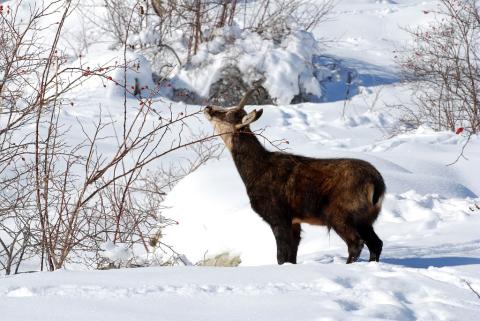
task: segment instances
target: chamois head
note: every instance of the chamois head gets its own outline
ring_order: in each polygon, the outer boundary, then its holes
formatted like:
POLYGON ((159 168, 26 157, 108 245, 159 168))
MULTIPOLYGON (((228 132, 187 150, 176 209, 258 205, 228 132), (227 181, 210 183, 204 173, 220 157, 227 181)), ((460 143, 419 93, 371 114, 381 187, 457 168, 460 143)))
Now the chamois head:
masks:
POLYGON ((204 107, 204 114, 213 126, 216 134, 220 135, 228 149, 231 149, 232 139, 233 134, 243 129, 253 122, 260 118, 263 112, 263 109, 258 110, 254 110, 248 113, 243 109, 252 94, 256 89, 255 88, 248 91, 237 106, 226 108, 211 105, 204 107))

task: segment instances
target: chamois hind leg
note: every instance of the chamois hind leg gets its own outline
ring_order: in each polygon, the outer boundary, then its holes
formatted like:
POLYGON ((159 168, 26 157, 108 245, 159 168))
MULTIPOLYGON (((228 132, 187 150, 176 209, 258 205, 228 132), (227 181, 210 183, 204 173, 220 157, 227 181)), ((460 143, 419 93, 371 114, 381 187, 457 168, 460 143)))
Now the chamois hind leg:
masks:
POLYGON ((290 260, 291 263, 296 263, 298 249, 301 238, 301 227, 300 223, 293 223, 292 226, 291 230, 292 234, 292 252, 290 260))
POLYGON ((347 245, 349 255, 346 263, 349 264, 357 261, 360 255, 364 245, 364 242, 360 236, 356 229, 347 224, 343 224, 341 227, 335 226, 333 227, 337 234, 344 240, 347 245))
POLYGON ((295 251, 293 245, 293 238, 292 227, 287 225, 273 225, 271 227, 276 241, 277 249, 277 260, 278 264, 282 264, 286 262, 295 263, 295 260, 293 259, 295 251))
POLYGON ((372 225, 367 224, 360 226, 357 228, 360 235, 365 242, 368 248, 370 253, 370 257, 369 261, 374 261, 378 262, 382 251, 383 243, 377 235, 374 230, 372 225))

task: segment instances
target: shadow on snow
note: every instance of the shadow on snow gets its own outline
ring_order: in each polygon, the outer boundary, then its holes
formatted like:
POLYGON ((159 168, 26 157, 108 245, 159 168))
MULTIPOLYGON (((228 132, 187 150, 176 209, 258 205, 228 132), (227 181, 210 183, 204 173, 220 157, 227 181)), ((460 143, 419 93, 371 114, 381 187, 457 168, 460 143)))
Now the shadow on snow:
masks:
MULTIPOLYGON (((331 56, 325 56, 314 56, 313 63, 317 70, 322 70, 322 67, 330 70, 331 75, 325 79, 320 81, 325 93, 322 97, 322 102, 333 102, 352 98, 360 92, 360 87, 369 87, 392 84, 397 82, 401 79, 393 71, 386 68, 359 60, 350 58, 342 58, 331 56)), ((317 77, 319 80, 323 77, 317 77)))
POLYGON ((385 258, 381 259, 381 262, 394 265, 398 265, 406 267, 417 268, 440 267, 446 267, 467 265, 480 264, 480 258, 466 257, 416 257, 412 258, 385 258))

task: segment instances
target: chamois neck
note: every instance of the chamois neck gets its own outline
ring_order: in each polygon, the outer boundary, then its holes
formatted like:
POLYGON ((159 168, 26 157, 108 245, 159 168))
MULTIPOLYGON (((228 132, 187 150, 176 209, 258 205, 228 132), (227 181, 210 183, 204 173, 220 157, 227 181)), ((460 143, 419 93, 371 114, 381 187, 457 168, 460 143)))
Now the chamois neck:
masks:
POLYGON ((253 132, 247 127, 241 131, 234 134, 232 138, 232 144, 231 153, 237 169, 245 184, 248 185, 256 180, 260 174, 264 173, 268 169, 267 159, 270 153, 259 141, 253 132))

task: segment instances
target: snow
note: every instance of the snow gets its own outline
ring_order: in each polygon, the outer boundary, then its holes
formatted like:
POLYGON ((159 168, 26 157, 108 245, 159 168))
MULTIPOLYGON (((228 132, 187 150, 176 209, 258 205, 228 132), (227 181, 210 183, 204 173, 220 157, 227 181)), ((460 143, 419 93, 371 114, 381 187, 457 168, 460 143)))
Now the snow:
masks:
POLYGON ((15 276, 3 279, 0 285, 2 320, 54 321, 59 320, 146 320, 150 319, 177 320, 353 320, 476 320, 480 307, 480 303, 470 290, 465 282, 470 282, 472 286, 480 287, 480 281, 472 276, 476 272, 470 267, 462 269, 466 276, 458 277, 456 269, 444 268, 413 269, 386 264, 362 263, 347 266, 341 262, 327 264, 313 264, 228 268, 182 267, 80 272, 64 271, 15 276))
POLYGON ((108 241, 103 244, 102 248, 103 252, 101 252, 101 255, 105 258, 109 259, 110 262, 117 263, 128 261, 133 255, 132 251, 128 247, 123 244, 114 244, 112 241, 108 241))
POLYGON ((92 77, 83 82, 80 91, 90 93, 99 88, 107 88, 107 93, 105 96, 113 100, 123 98, 124 94, 123 86, 127 88, 129 98, 134 98, 135 85, 141 92, 142 97, 150 97, 156 86, 151 78, 152 72, 150 64, 144 56, 127 50, 124 57, 122 52, 114 52, 102 54, 88 54, 73 62, 72 66, 81 66, 83 70, 88 70, 94 73, 102 75, 102 77, 92 77), (119 67, 126 61, 126 77, 124 74, 124 69, 119 67))
MULTIPOLYGON (((322 50, 321 54, 357 74, 357 88, 344 106, 344 88, 332 82, 322 88, 312 81, 312 72, 304 62, 310 58, 315 44, 306 34, 295 34, 284 45, 276 47, 252 35, 239 37, 238 31, 226 30, 226 38, 235 36, 237 42, 231 49, 247 52, 238 63, 242 71, 263 67, 269 76, 265 84, 277 100, 279 106, 263 106, 264 114, 252 127, 256 130, 265 129, 263 135, 271 140, 288 140, 288 152, 316 157, 354 157, 367 160, 377 167, 386 180, 387 190, 382 212, 374 228, 385 244, 380 263, 368 263, 368 249, 363 250, 360 262, 346 266, 346 246, 336 234, 321 227, 304 225, 297 265, 276 266, 275 242, 269 226, 252 211, 243 185, 227 150, 219 160, 211 161, 183 179, 168 195, 164 215, 180 223, 164 230, 164 240, 192 262, 226 251, 240 255, 243 264, 236 268, 202 267, 158 267, 101 271, 75 271, 72 267, 52 273, 43 272, 0 277, 0 320, 5 321, 103 320, 108 321, 161 319, 165 320, 477 320, 480 313, 480 300, 473 290, 480 292, 480 179, 480 138, 475 136, 471 138, 462 158, 452 165, 468 137, 450 132, 436 132, 425 126, 404 134, 391 135, 399 116, 386 105, 406 101, 412 92, 398 83, 393 61, 394 50, 409 40, 400 27, 427 24, 431 17, 421 11, 435 9, 437 1, 403 1, 343 0, 335 7, 332 18, 313 31, 313 35, 336 41, 322 50), (287 105, 298 88, 298 76, 305 77, 303 83, 307 92, 317 95, 326 93, 325 102, 287 105)), ((99 103, 113 121, 123 116, 123 96, 111 82, 105 91, 101 82, 86 83, 71 95, 76 105, 63 113, 63 119, 74 128, 82 121, 87 130, 91 119, 100 118, 99 103)), ((211 53, 217 51, 220 56, 225 45, 220 38, 191 59, 193 63, 204 67, 199 74, 182 70, 175 76, 174 83, 202 89, 201 95, 207 96, 209 84, 216 80, 218 70, 225 61, 211 53)), ((123 58, 122 53, 96 45, 99 51, 90 49, 82 64, 93 69, 123 58)), ((139 72, 126 75, 128 85, 138 77, 143 86, 151 86, 150 67, 141 55, 128 53, 128 61, 140 61, 139 72)), ((105 243, 105 256, 112 260, 127 260, 131 255, 129 249, 105 243)), ((160 111, 171 105, 174 110, 197 110, 200 106, 187 106, 161 98, 153 104, 160 111)), ((209 132, 213 130, 206 121, 196 120, 188 128, 209 132)), ((133 115, 138 101, 127 96, 128 116, 133 115)), ((178 161, 186 152, 167 157, 167 161, 178 161)), ((105 154, 115 149, 111 142, 105 142, 105 154)), ((123 73, 110 75, 122 83, 123 73)), ((265 141, 267 148, 275 149, 265 141)))

